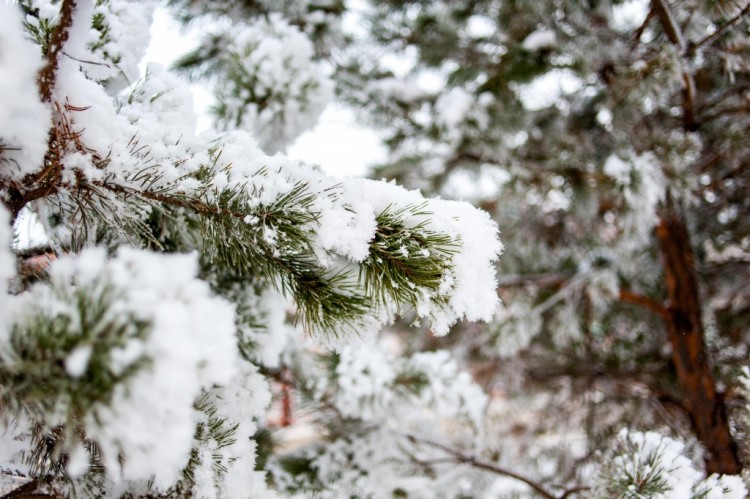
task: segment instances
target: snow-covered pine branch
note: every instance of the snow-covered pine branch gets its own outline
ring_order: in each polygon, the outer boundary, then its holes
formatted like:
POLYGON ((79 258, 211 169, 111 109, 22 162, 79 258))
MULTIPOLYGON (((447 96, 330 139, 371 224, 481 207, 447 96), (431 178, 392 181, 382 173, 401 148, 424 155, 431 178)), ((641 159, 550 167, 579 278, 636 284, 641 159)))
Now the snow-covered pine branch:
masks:
MULTIPOLYGON (((196 135, 191 96, 184 82, 160 67, 140 76, 137 70, 153 5, 119 1, 32 1, 0 5, 0 114, 0 190, 3 196, 0 260, 2 281, 0 339, 0 473, 24 478, 40 493, 83 496, 258 497, 270 494, 263 472, 255 472, 254 436, 270 402, 267 366, 278 365, 281 348, 293 328, 283 319, 288 310, 298 318, 306 335, 328 342, 370 335, 398 314, 414 313, 442 335, 459 319, 490 320, 497 304, 493 265, 502 248, 490 216, 463 203, 426 199, 419 193, 384 182, 331 178, 314 168, 280 155, 268 156, 247 131, 230 130, 248 122, 238 114, 223 125, 224 131, 196 135), (38 213, 58 257, 36 282, 9 284, 15 259, 9 225, 22 209, 38 213)), ((314 64, 312 50, 297 52, 292 66, 268 48, 263 63, 249 68, 258 78, 273 77, 269 87, 284 104, 271 121, 262 120, 248 128, 274 150, 314 122, 327 97, 308 110, 293 105, 311 98, 289 86, 314 64)), ((285 25, 274 32, 280 47, 294 48, 309 43, 298 29, 285 25)), ((265 41, 267 26, 262 23, 247 33, 265 41)), ((305 92, 332 85, 326 75, 314 87, 302 82, 305 92)))

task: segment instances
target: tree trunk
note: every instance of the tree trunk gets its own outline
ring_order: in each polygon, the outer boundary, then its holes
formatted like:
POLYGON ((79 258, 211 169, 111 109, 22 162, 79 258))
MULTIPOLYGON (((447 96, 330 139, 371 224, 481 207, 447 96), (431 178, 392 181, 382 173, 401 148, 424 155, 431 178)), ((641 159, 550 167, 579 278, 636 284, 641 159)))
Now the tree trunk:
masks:
POLYGON ((667 332, 672 348, 672 358, 683 394, 684 400, 695 434, 706 450, 705 464, 707 473, 738 474, 742 468, 738 456, 737 447, 730 433, 727 415, 723 399, 716 391, 715 382, 707 356, 705 344, 698 284, 695 272, 694 254, 690 245, 688 230, 683 219, 676 210, 667 209, 656 230, 663 258, 664 270, 669 299, 668 313, 666 319, 667 332))

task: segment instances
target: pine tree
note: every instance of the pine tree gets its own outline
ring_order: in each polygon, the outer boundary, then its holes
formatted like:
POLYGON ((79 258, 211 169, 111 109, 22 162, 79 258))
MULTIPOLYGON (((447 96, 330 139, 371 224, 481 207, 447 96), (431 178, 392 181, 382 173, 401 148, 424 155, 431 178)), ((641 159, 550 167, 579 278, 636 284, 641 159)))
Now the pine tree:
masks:
MULTIPOLYGON (((500 264, 500 293, 505 304, 492 324, 483 328, 472 325, 446 339, 454 357, 474 370, 486 388, 504 393, 485 418, 485 442, 458 449, 443 444, 442 460, 481 468, 471 459, 487 458, 487 468, 500 467, 517 483, 519 474, 547 487, 473 484, 470 493, 534 493, 549 497, 585 486, 594 497, 677 496, 732 493, 714 477, 701 485, 695 474, 678 489, 667 473, 680 452, 696 461, 690 467, 708 473, 738 474, 747 458, 742 423, 747 403, 737 390, 746 360, 748 228, 741 214, 747 211, 748 39, 750 4, 731 1, 558 1, 520 2, 507 0, 360 2, 320 14, 326 2, 172 2, 190 8, 190 14, 227 15, 231 4, 232 30, 253 16, 281 13, 315 39, 316 55, 334 66, 338 93, 385 133, 391 157, 372 174, 448 198, 469 198, 491 212, 503 232, 507 250, 500 264), (622 474, 626 461, 617 457, 623 449, 638 455, 630 466, 662 463, 651 491, 637 489, 638 474, 622 474), (359 31, 346 31, 340 21, 359 17, 359 31), (535 420, 510 418, 521 409, 535 420), (690 446, 672 445, 670 437, 689 441, 690 446), (647 431, 661 430, 664 440, 647 431)), ((195 76, 221 52, 195 51, 180 63, 195 76)), ((399 336, 405 353, 437 348, 435 342, 406 333, 399 336)), ((439 475, 447 471, 438 463, 416 457, 412 461, 439 475)))
MULTIPOLYGON (((237 41, 240 49, 225 61, 228 78, 220 81, 218 130, 196 136, 190 91, 180 78, 160 67, 138 70, 154 5, 119 1, 27 1, 0 4, 0 190, 3 202, 0 212, 0 490, 4 497, 267 497, 283 487, 266 472, 274 466, 262 448, 272 388, 282 373, 280 355, 291 356, 302 340, 308 358, 327 345, 339 346, 371 335, 396 316, 414 313, 442 335, 459 319, 490 320, 496 304, 494 262, 502 249, 490 216, 464 203, 428 199, 391 183, 330 178, 316 168, 275 153, 315 120, 331 95, 332 81, 317 61, 309 38, 279 16, 257 21, 237 41), (37 215, 49 237, 49 247, 20 251, 12 230, 21 216, 37 215)), ((418 378, 425 387, 457 367, 444 358, 416 359, 398 374, 418 378)), ((473 385, 465 375, 458 377, 457 388, 473 385)), ((421 392, 408 395, 418 405, 421 392)))
MULTIPOLYGON (((12 222, 23 209, 38 214, 52 240, 43 272, 13 246, 0 250, 0 278, 10 277, 9 294, 2 293, 0 372, 0 470, 16 493, 93 497, 662 497, 745 497, 740 472, 747 455, 747 253, 747 113, 749 5, 728 1, 470 1, 396 2, 171 0, 171 8, 187 23, 209 19, 202 43, 176 65, 184 74, 207 81, 216 93, 215 132, 196 137, 185 83, 165 69, 137 70, 152 6, 121 1, 27 1, 0 6, 0 86, 0 188, 12 222), (372 174, 447 199, 466 197, 492 214, 508 247, 499 265, 501 306, 496 308, 494 263, 500 251, 495 222, 465 203, 432 199, 385 182, 333 179, 276 153, 312 124, 334 93, 387 135, 390 158, 372 174), (282 407, 279 422, 267 416, 272 398, 282 407), (551 83, 560 87, 546 99, 538 94, 551 83), (460 322, 495 319, 485 326, 460 322)), ((0 222, 0 237, 10 242, 9 224, 0 222)))
MULTIPOLYGON (((522 436, 555 434, 552 444, 526 439, 519 455, 506 450, 505 463, 526 460, 525 466, 542 481, 587 483, 582 463, 602 464, 596 452, 613 444, 620 427, 651 428, 697 440, 707 473, 740 473, 742 436, 732 432, 729 410, 744 411, 745 402, 734 394, 747 347, 747 227, 740 214, 747 210, 747 150, 748 20, 750 6, 743 2, 512 2, 371 2, 365 48, 340 62, 342 94, 359 107, 368 109, 387 134, 392 157, 374 173, 447 197, 470 197, 493 212, 508 248, 500 265, 500 290, 506 309, 468 346, 463 335, 454 336, 456 354, 483 371, 488 384, 500 383, 514 405, 535 407, 535 397, 550 400, 546 410, 537 410, 538 422, 522 421, 522 436), (408 70, 362 56, 372 44, 406 54, 408 70), (536 88, 560 85, 551 99, 535 98, 536 88), (643 12, 628 20, 627 9, 636 6, 643 12), (487 189, 458 188, 471 182, 487 189)), ((510 431, 497 435, 498 454, 509 447, 510 431)))

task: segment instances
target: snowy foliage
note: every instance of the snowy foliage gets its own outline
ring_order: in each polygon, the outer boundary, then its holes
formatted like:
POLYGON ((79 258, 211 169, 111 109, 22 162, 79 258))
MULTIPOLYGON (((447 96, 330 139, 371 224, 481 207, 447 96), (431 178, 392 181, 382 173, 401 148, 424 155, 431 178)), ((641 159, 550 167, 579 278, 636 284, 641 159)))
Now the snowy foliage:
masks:
POLYGON ((87 497, 585 497, 740 498, 748 493, 739 474, 748 456, 747 376, 736 377, 747 361, 750 316, 748 193, 748 5, 709 0, 600 2, 256 0, 242 1, 169 0, 165 6, 200 34, 199 43, 170 68, 139 69, 156 3, 124 0, 23 0, 0 3, 0 416, 0 493, 87 497), (382 132, 390 155, 371 175, 386 180, 338 179, 280 153, 315 122, 334 94, 382 132), (183 76, 209 84, 215 96, 213 128, 197 135, 190 85, 183 76), (43 248, 19 248, 19 213, 36 215, 50 240, 43 248), (684 443, 649 430, 685 437, 684 443))
POLYGON ((240 128, 252 133, 266 152, 270 154, 278 152, 304 131, 312 127, 323 110, 332 98, 333 85, 322 65, 312 59, 314 52, 313 45, 305 35, 278 15, 273 14, 267 19, 260 19, 233 38, 224 56, 224 68, 226 72, 217 84, 216 93, 218 104, 214 110, 220 126, 226 129, 240 128))
POLYGON ((747 490, 740 477, 714 474, 704 479, 704 474, 696 468, 689 458, 685 456, 684 443, 653 432, 640 433, 623 430, 618 436, 610 455, 606 458, 599 476, 600 486, 594 489, 595 497, 672 499, 687 498, 701 499, 710 498, 741 499, 747 496, 747 490))
MULTIPOLYGON (((257 452, 275 381, 292 357, 315 357, 320 345, 344 344, 341 358, 397 315, 414 313, 438 334, 445 334, 459 319, 489 320, 498 304, 493 266, 502 249, 493 220, 466 203, 428 199, 393 184, 353 179, 342 182, 298 161, 264 153, 277 151, 314 122, 331 96, 332 87, 305 34, 276 14, 250 24, 235 39, 224 60, 228 73, 217 81, 222 131, 197 135, 188 85, 164 68, 150 67, 146 74, 137 73, 154 4, 42 0, 0 5, 3 129, 1 154, 3 199, 0 262, 2 325, 0 332, 0 470, 6 476, 45 477, 39 492, 87 497, 261 497, 273 495, 257 452), (16 275, 6 205, 15 219, 23 207, 38 213, 51 239, 46 262, 16 275), (317 340, 301 350, 293 348, 305 334, 317 340)), ((410 395, 418 412, 479 423, 484 396, 445 354, 422 355, 399 367, 380 389, 399 393, 404 377, 413 372, 424 388, 410 395)), ((354 385, 364 373, 351 368, 330 382, 347 417, 361 418, 373 393, 361 393, 354 385)), ((378 421, 383 405, 368 418, 378 421)))

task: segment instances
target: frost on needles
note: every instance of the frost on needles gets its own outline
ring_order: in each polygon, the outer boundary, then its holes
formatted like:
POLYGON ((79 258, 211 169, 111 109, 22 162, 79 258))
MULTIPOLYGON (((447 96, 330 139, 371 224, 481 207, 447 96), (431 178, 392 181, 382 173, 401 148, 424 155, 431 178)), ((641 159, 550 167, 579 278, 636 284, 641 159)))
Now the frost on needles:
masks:
MULTIPOLYGON (((262 497, 271 495, 265 472, 256 462, 256 439, 270 401, 269 385, 293 334, 334 345, 372 334, 396 316, 414 314, 442 336, 460 319, 490 320, 497 304, 494 264, 502 249, 495 224, 486 213, 463 203, 429 199, 391 183, 328 177, 316 168, 273 153, 315 120, 330 97, 331 82, 317 67, 304 34, 275 18, 252 27, 231 61, 237 72, 259 76, 241 88, 223 86, 221 131, 196 135, 190 91, 178 77, 159 67, 137 73, 153 6, 119 0, 0 3, 0 195, 0 318, 0 475, 17 477, 44 493, 81 496, 262 497), (18 259, 10 226, 24 209, 37 214, 50 238, 44 269, 31 274, 12 271, 18 259), (271 49, 257 49, 273 37, 301 49, 296 58, 276 59, 271 49), (261 107, 247 88, 268 81, 274 104, 261 107), (304 74, 314 79, 300 88, 279 86, 304 74), (260 137, 265 153, 250 133, 260 137)), ((473 384, 446 359, 425 354, 388 375, 384 384, 395 387, 412 378, 428 386, 432 375, 449 390, 473 384)), ((357 399, 341 393, 335 402, 350 414, 357 399)), ((442 404, 418 389, 419 404, 442 404)), ((461 412, 449 404, 444 411, 461 412)))

